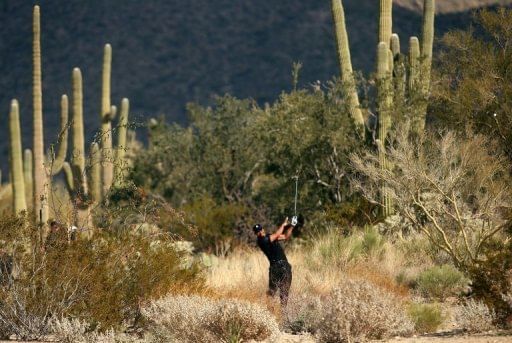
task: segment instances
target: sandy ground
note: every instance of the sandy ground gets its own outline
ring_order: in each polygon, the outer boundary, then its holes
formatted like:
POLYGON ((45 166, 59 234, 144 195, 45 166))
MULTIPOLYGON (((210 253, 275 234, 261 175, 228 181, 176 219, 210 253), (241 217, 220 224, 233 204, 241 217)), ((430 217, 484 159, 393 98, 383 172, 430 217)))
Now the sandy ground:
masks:
MULTIPOLYGON (((512 332, 502 332, 473 335, 465 335, 458 333, 445 332, 431 335, 408 337, 398 337, 388 340, 372 341, 375 342, 388 342, 419 343, 512 343, 512 332)), ((283 334, 279 343, 320 343, 308 335, 299 335, 283 334)))
MULTIPOLYGON (((465 335, 458 333, 454 333, 448 332, 422 336, 406 337, 397 337, 387 340, 371 341, 374 342, 380 342, 384 343, 387 342, 394 343, 398 342, 407 343, 512 343, 512 331, 502 332, 472 335, 465 335)), ((309 335, 293 335, 284 333, 278 343, 320 343, 309 335)), ((15 342, 20 343, 47 343, 45 342, 38 342, 8 341, 0 340, 0 343, 11 343, 15 342)))

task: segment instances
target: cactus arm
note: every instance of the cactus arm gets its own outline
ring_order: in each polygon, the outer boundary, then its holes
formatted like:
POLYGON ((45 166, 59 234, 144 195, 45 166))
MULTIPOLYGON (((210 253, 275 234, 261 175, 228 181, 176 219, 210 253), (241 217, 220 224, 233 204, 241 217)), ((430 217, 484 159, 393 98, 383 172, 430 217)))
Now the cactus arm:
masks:
POLYGON ((399 35, 395 33, 393 33, 390 40, 391 42, 391 50, 393 53, 393 55, 395 58, 400 55, 401 51, 400 40, 399 35))
POLYGON ((354 78, 351 60, 349 43, 346 28, 345 18, 343 6, 341 0, 332 0, 332 10, 337 46, 338 57, 340 65, 342 82, 348 86, 348 98, 351 116, 361 136, 364 137, 365 128, 365 124, 358 97, 357 90, 354 78))
POLYGON ((420 48, 419 39, 416 37, 411 37, 409 44, 409 77, 408 88, 410 96, 417 92, 417 88, 419 81, 419 74, 420 52, 420 48))
POLYGON ((67 95, 62 95, 60 104, 61 108, 60 117, 60 123, 61 127, 57 143, 59 144, 59 147, 57 155, 53 161, 51 168, 52 174, 53 176, 60 172, 61 169, 66 157, 68 141, 68 130, 69 108, 68 99, 67 95))
POLYGON ((33 195, 33 155, 31 150, 29 149, 25 149, 24 152, 24 156, 23 169, 24 175, 25 189, 26 199, 32 199, 33 195))
POLYGON ((27 210, 25 195, 25 187, 23 173, 22 148, 21 141, 21 134, 19 118, 19 108, 17 100, 12 100, 9 117, 10 145, 10 160, 12 177, 12 189, 13 197, 12 195, 14 213, 16 214, 27 210))
POLYGON ((36 218, 36 222, 43 224, 48 220, 48 198, 47 194, 48 188, 45 166, 44 151, 43 121, 42 106, 42 82, 41 59, 41 46, 40 39, 41 35, 40 24, 40 8, 36 5, 33 10, 33 152, 34 160, 33 169, 34 192, 33 196, 34 210, 36 218))
POLYGON ((97 202, 101 201, 101 152, 98 143, 91 143, 90 156, 89 162, 90 164, 90 176, 89 180, 90 186, 90 190, 92 201, 97 202))
POLYGON ((379 42, 384 42, 389 45, 391 43, 392 27, 392 0, 380 0, 380 5, 379 28, 379 42))
POLYGON ((73 121, 72 125, 73 133, 73 148, 71 165, 74 177, 75 190, 82 196, 86 196, 88 192, 87 185, 87 179, 85 175, 85 146, 83 122, 83 100, 82 75, 79 68, 74 68, 72 76, 73 92, 73 121))
POLYGON ((124 171, 126 167, 125 159, 125 155, 127 146, 127 137, 129 106, 129 100, 125 98, 122 99, 121 108, 119 121, 118 132, 118 142, 116 151, 115 176, 115 182, 118 187, 122 184, 124 177, 124 171))
POLYGON ((111 111, 111 73, 112 51, 110 44, 106 44, 104 48, 103 66, 102 73, 102 90, 101 113, 101 131, 102 169, 102 173, 103 193, 106 194, 111 186, 113 179, 112 148, 112 129, 111 120, 114 116, 111 111))

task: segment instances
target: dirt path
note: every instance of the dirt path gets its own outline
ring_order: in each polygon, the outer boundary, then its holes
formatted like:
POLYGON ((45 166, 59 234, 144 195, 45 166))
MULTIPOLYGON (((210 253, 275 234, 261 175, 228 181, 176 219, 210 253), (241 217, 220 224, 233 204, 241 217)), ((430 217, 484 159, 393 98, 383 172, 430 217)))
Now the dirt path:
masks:
MULTIPOLYGON (((484 334, 468 335, 447 332, 423 336, 403 337, 396 337, 391 339, 371 341, 371 342, 392 343, 474 343, 512 343, 512 331, 500 332, 484 334)), ((309 334, 299 335, 295 335, 283 333, 278 343, 320 343, 316 340, 309 334)), ((8 341, 0 340, 0 343, 46 343, 44 342, 36 342, 8 341)))
MULTIPOLYGON (((372 341, 375 342, 384 342, 395 343, 399 342, 408 343, 512 343, 512 332, 502 332, 487 334, 469 335, 455 334, 449 332, 445 333, 441 333, 433 335, 406 337, 398 337, 386 340, 372 341)), ((279 342, 280 343, 320 343, 309 335, 299 335, 283 334, 279 342)))

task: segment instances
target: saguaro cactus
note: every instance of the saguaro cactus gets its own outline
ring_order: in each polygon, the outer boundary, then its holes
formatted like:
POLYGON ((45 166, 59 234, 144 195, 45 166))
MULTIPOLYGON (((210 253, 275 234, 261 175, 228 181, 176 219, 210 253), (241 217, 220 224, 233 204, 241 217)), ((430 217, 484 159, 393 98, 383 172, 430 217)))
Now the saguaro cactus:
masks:
MULTIPOLYGON (((32 199, 33 197, 33 155, 31 150, 29 149, 25 149, 24 151, 23 172, 24 174, 25 190, 26 199, 32 199)), ((27 204, 28 206, 28 202, 27 200, 27 204)))
POLYGON ((129 100, 123 97, 121 105, 121 109, 118 127, 118 142, 116 152, 115 175, 115 182, 116 186, 121 186, 124 181, 125 177, 125 172, 126 166, 125 155, 127 147, 127 136, 128 124, 129 104, 129 100))
POLYGON ((88 193, 87 181, 85 171, 86 164, 85 155, 85 144, 83 122, 83 86, 82 75, 80 69, 74 68, 72 76, 73 94, 73 123, 72 121, 73 139, 72 156, 71 165, 74 177, 73 179, 76 190, 81 196, 86 196, 88 193))
POLYGON ((36 217, 36 221, 44 224, 48 219, 48 187, 47 176, 45 168, 43 124, 42 101, 42 86, 41 55, 41 47, 40 38, 41 34, 40 25, 40 8, 36 5, 33 10, 33 149, 34 161, 33 168, 34 174, 33 178, 34 184, 34 196, 33 200, 34 206, 34 210, 36 217))
POLYGON ((98 144, 94 142, 91 145, 89 164, 90 168, 90 177, 92 181, 90 189, 92 201, 95 202, 99 202, 102 196, 101 181, 101 152, 100 148, 98 144))
POLYGON ((385 42, 389 46, 391 38, 392 32, 392 0, 380 0, 380 5, 379 28, 379 42, 385 42))
MULTIPOLYGON (((68 132, 69 128, 68 126, 69 108, 68 99, 67 95, 62 95, 60 105, 61 110, 60 114, 61 126, 57 142, 58 146, 58 152, 56 156, 52 153, 52 160, 50 164, 51 172, 51 176, 55 175, 59 173, 66 158, 68 141, 68 132)), ((53 146, 52 151, 53 153, 53 146)))
POLYGON ((11 105, 9 119, 10 143, 10 156, 12 187, 13 208, 15 213, 19 213, 27 210, 25 195, 25 187, 23 173, 22 147, 21 142, 21 134, 19 118, 19 108, 17 100, 12 100, 11 105))
POLYGON ((351 116, 362 137, 364 137, 365 129, 365 125, 363 116, 359 101, 356 84, 355 83, 351 60, 348 36, 346 29, 344 9, 341 0, 332 0, 332 9, 336 40, 337 44, 337 49, 340 66, 342 82, 349 87, 348 94, 349 107, 351 116))
MULTIPOLYGON (((379 119, 378 142, 378 150, 380 165, 382 169, 390 169, 386 157, 386 141, 388 132, 391 125, 391 113, 393 105, 393 91, 392 82, 393 56, 392 52, 388 49, 388 45, 384 42, 379 42, 377 49, 377 86, 378 108, 379 119)), ((382 214, 386 217, 392 214, 392 205, 385 183, 381 188, 382 214)))
MULTIPOLYGON (((89 179, 90 184, 89 186, 86 168, 85 145, 83 119, 83 88, 82 75, 80 69, 74 68, 72 75, 73 92, 72 103, 73 114, 72 127, 72 156, 71 163, 63 162, 63 170, 65 174, 66 184, 76 212, 74 221, 76 225, 84 226, 89 226, 90 222, 89 213, 90 206, 95 199, 91 199, 89 192, 89 188, 91 188, 93 197, 98 197, 100 181, 98 168, 101 166, 97 163, 93 173, 89 179)), ((95 144, 91 150, 93 151, 95 156, 99 156, 97 144, 95 144)))
POLYGON ((432 63, 432 57, 434 34, 435 6, 435 0, 424 0, 423 24, 422 31, 421 54, 421 93, 422 99, 418 113, 418 117, 416 121, 415 130, 419 135, 424 131, 428 101, 430 94, 431 67, 432 63))
POLYGON ((107 193, 111 186, 113 181, 113 173, 112 130, 112 125, 111 125, 114 115, 111 111, 111 73, 112 51, 110 44, 106 44, 104 48, 102 79, 102 89, 101 112, 100 116, 101 118, 101 142, 102 160, 101 164, 102 168, 102 174, 103 194, 107 193))

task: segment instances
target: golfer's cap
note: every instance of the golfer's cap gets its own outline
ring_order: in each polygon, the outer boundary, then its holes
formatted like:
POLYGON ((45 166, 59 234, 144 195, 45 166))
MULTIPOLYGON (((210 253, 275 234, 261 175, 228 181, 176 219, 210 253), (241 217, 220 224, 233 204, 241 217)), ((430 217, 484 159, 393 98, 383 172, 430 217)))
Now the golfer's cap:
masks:
POLYGON ((263 231, 263 229, 262 225, 258 224, 257 224, 253 226, 253 232, 256 233, 260 232, 262 229, 263 231))

